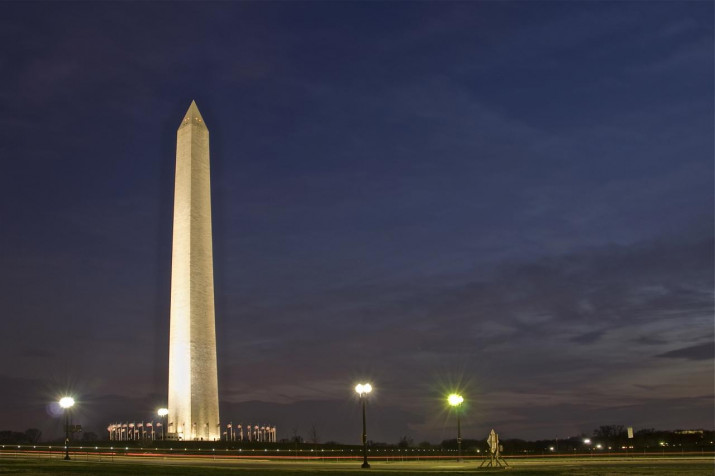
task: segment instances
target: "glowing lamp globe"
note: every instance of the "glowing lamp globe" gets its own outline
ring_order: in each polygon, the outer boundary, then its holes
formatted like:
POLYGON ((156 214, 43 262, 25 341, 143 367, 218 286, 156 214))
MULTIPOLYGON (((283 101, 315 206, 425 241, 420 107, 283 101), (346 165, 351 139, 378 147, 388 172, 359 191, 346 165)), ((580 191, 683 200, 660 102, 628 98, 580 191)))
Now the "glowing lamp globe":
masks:
POLYGON ((59 404, 62 408, 67 409, 73 406, 75 403, 74 399, 71 397, 64 397, 60 399, 59 404))
POLYGON ((361 397, 364 394, 368 394, 372 391, 372 386, 368 383, 364 384, 360 384, 356 385, 355 390, 361 397))
POLYGON ((448 397, 448 403, 452 406, 457 406, 463 403, 464 400, 462 396, 457 394, 450 394, 448 397))

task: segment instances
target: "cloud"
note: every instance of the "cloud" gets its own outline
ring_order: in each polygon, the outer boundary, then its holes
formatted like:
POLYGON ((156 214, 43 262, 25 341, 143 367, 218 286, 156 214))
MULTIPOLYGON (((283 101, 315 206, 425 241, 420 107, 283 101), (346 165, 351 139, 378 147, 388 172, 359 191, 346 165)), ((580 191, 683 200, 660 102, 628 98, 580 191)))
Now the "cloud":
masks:
MULTIPOLYGON (((311 291, 275 302, 252 298, 253 305, 236 314, 241 324, 228 330, 252 345, 233 346, 227 355, 227 373, 242 376, 242 384, 226 383, 230 401, 242 401, 244 397, 289 404, 318 397, 337 400, 350 391, 350 376, 370 375, 383 390, 383 404, 410 408, 410 427, 424 439, 436 431, 440 421, 415 417, 432 413, 430 400, 421 398, 399 403, 401 395, 439 397, 439 390, 429 384, 442 377, 471 383, 464 388, 496 424, 510 413, 506 408, 560 401, 573 406, 573 420, 558 422, 563 428, 576 425, 596 404, 603 415, 635 399, 645 406, 655 406, 655 401, 666 396, 674 401, 709 392, 713 369, 712 362, 701 358, 698 365, 663 364, 663 358, 653 358, 653 352, 693 344, 712 331, 713 297, 713 237, 678 236, 667 240, 585 249, 564 255, 544 257, 453 275, 426 276, 405 281, 398 278, 363 282, 360 286, 339 286, 311 291), (645 388, 658 388, 658 395, 645 388), (259 336, 275 336, 261 341, 259 336)), ((707 417, 701 405, 686 417, 693 421, 707 417)), ((514 419, 509 428, 529 426, 514 419)), ((705 351, 698 344, 694 349, 701 357, 705 351)), ((527 431, 540 432, 538 425, 527 431)))
POLYGON ((15 405, 41 385, 19 377, 73 374, 95 398, 96 421, 152 415, 153 397, 165 389, 168 330, 171 171, 176 120, 186 107, 181 98, 202 88, 211 122, 215 201, 217 320, 223 405, 248 405, 236 414, 275 415, 278 426, 309 425, 308 415, 340 423, 355 378, 374 378, 378 408, 402 409, 381 435, 393 441, 406 428, 432 440, 446 423, 440 409, 442 391, 462 385, 480 419, 467 424, 480 432, 478 420, 547 435, 556 424, 573 432, 592 415, 625 417, 634 401, 667 423, 667 404, 679 409, 683 421, 710 421, 713 365, 702 339, 712 335, 713 296, 712 181, 712 106, 708 64, 710 16, 666 5, 535 7, 476 4, 400 8, 374 22, 375 5, 320 5, 343 15, 355 35, 327 46, 325 40, 338 30, 335 18, 301 8, 300 20, 257 4, 103 7, 48 7, 40 17, 17 5, 5 8, 0 35, 10 47, 0 54, 8 113, 2 118, 5 155, 15 158, 3 175, 2 202, 2 361, 22 363, 6 369, 0 388, 14 388, 0 397, 15 405), (32 347, 15 347, 16 336, 32 336, 32 347), (563 416, 558 423, 538 419, 538 407, 549 417, 563 416), (52 349, 53 360, 36 349, 52 349))
POLYGON ((657 355, 657 357, 668 358, 692 360, 705 360, 712 361, 715 356, 715 342, 706 342, 706 343, 678 349, 667 352, 657 355))
POLYGON ((603 335, 605 331, 601 330, 596 331, 588 332, 571 338, 571 341, 578 344, 591 344, 599 340, 603 335))

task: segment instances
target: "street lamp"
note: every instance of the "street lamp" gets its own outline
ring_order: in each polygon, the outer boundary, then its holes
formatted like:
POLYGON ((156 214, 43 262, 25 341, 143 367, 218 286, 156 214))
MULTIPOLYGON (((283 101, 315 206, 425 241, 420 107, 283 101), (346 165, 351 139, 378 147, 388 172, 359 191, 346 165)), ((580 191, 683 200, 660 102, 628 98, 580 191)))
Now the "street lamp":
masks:
POLYGON ((70 460, 69 451, 70 433, 69 420, 69 416, 70 408, 74 405, 75 401, 72 397, 64 397, 60 399, 59 404, 64 410, 65 418, 66 439, 65 442, 65 460, 70 460))
POLYGON ((162 419, 162 440, 165 440, 165 427, 167 418, 166 418, 169 412, 170 411, 166 408, 161 408, 158 410, 158 414, 162 419))
POLYGON ((455 411, 457 416, 457 434, 458 456, 458 460, 461 461, 461 430, 460 421, 459 408, 464 400, 462 396, 457 394, 450 394, 448 397, 448 403, 453 407, 455 407, 455 411))
POLYGON ((367 395, 372 391, 372 386, 368 383, 364 384, 360 384, 356 385, 355 390, 358 394, 362 404, 362 416, 363 430, 362 434, 363 452, 363 461, 362 468, 370 468, 367 458, 367 445, 366 422, 366 401, 367 395))

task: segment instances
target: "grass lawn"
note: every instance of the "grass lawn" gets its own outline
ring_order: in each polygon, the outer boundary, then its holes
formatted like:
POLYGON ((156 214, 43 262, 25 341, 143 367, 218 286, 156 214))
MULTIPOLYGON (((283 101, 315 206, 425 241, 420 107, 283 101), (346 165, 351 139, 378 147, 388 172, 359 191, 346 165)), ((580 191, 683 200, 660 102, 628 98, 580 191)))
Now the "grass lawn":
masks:
POLYGON ((322 476, 349 474, 369 474, 375 476, 419 475, 424 476, 472 473, 544 476, 549 475, 580 476, 627 475, 652 476, 659 475, 710 476, 715 474, 713 460, 683 461, 676 460, 662 461, 610 461, 588 462, 571 461, 561 462, 532 462, 525 464, 516 460, 510 469, 477 469, 478 464, 472 462, 467 464, 453 463, 432 463, 428 462, 396 464, 376 462, 369 470, 361 469, 357 464, 316 463, 256 461, 215 464, 199 461, 166 462, 159 460, 128 462, 102 462, 72 461, 2 457, 0 461, 0 475, 46 476, 103 475, 111 476, 128 475, 136 476, 149 475, 185 475, 189 476, 256 475, 305 476, 311 474, 322 476))

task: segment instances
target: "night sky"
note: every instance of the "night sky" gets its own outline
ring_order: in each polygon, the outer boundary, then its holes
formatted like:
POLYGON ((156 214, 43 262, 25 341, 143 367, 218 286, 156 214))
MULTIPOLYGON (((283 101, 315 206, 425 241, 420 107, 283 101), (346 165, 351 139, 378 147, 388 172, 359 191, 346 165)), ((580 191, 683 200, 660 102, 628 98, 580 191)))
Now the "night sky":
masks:
POLYGON ((166 404, 175 131, 194 98, 210 130, 219 382, 222 423, 277 424, 278 438, 307 437, 314 426, 320 440, 360 443, 360 412, 353 385, 368 379, 375 388, 368 405, 368 439, 396 443, 401 436, 434 442, 456 437, 455 418, 446 408, 445 395, 458 389, 465 397, 461 426, 464 438, 485 438, 493 426, 502 438, 566 438, 608 424, 660 429, 714 427, 714 224, 713 106, 714 6, 712 2, 471 2, 51 2, 0 2, 0 380, 0 429, 42 428, 45 438, 59 436, 63 424, 51 402, 68 391, 78 400, 74 420, 104 437, 110 421, 151 421, 156 409, 166 404))

